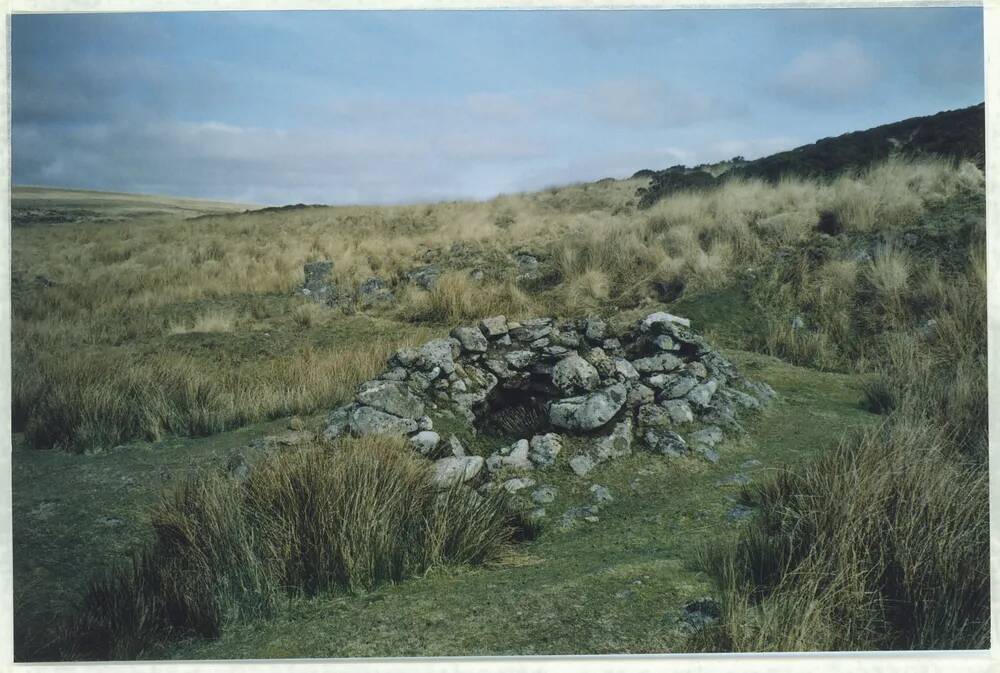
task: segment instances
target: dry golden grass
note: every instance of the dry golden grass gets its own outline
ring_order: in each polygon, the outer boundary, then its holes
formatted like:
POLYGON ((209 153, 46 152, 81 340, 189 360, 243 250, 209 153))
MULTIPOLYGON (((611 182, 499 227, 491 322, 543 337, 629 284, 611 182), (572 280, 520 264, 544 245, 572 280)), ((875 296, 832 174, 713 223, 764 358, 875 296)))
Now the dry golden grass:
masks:
MULTIPOLYGON (((892 160, 856 176, 846 176, 831 183, 787 179, 773 185, 754 180, 732 181, 708 192, 675 194, 646 210, 636 210, 634 192, 645 180, 612 181, 503 196, 483 203, 459 202, 387 207, 337 207, 220 215, 190 220, 167 218, 74 227, 19 228, 14 232, 13 275, 24 281, 14 292, 15 421, 22 430, 32 417, 32 437, 55 436, 37 429, 63 415, 59 435, 120 441, 130 432, 67 431, 70 417, 91 427, 111 428, 98 401, 118 396, 160 400, 150 363, 173 358, 173 365, 157 364, 170 381, 193 377, 194 399, 224 400, 210 403, 155 403, 165 411, 137 413, 126 425, 140 436, 156 436, 167 429, 208 430, 288 410, 298 412, 330 398, 332 384, 310 375, 298 383, 272 372, 279 360, 231 366, 231 372, 208 377, 202 365, 155 343, 160 338, 292 329, 300 332, 328 327, 333 317, 324 308, 291 300, 292 291, 302 282, 302 264, 319 259, 334 260, 337 285, 347 293, 373 275, 393 285, 432 254, 447 261, 454 245, 476 252, 470 261, 448 264, 437 288, 429 293, 397 284, 399 307, 376 311, 417 322, 452 324, 500 313, 512 316, 540 313, 578 314, 604 307, 634 306, 655 296, 654 284, 681 280, 690 291, 726 286, 738 272, 768 260, 773 250, 809 237, 821 211, 834 211, 848 231, 904 225, 930 204, 963 188, 982 189, 982 174, 969 163, 956 169, 946 162, 892 160), (527 247, 547 254, 554 283, 529 291, 512 280, 509 253, 527 247), (219 388, 248 386, 250 372, 264 391, 249 397, 235 389, 219 394, 219 388), (464 264, 483 264, 489 271, 483 281, 472 281, 464 264), (95 391, 83 394, 73 380, 95 380, 95 391), (36 275, 46 277, 51 287, 30 286, 36 275), (71 404, 87 402, 92 406, 69 414, 71 404), (98 375, 78 371, 91 366, 98 375)), ((914 281, 899 253, 884 253, 865 269, 829 268, 805 285, 816 288, 833 330, 841 318, 852 273, 869 281, 887 309, 899 314, 901 298, 912 293, 914 281)), ((806 354, 817 345, 808 342, 795 345, 806 354)), ((355 361, 369 360, 362 345, 355 361)))

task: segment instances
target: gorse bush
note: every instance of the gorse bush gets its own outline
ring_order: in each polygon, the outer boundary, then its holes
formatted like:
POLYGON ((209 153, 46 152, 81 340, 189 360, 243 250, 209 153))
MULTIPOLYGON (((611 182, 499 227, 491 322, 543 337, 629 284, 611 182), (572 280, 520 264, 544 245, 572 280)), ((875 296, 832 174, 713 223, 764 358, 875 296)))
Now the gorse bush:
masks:
POLYGON ((348 441, 333 449, 319 445, 271 456, 255 466, 243 483, 221 476, 204 476, 187 481, 152 513, 155 541, 124 567, 92 585, 68 631, 71 657, 108 659, 133 658, 158 641, 182 634, 216 637, 227 622, 270 615, 283 598, 335 591, 362 592, 424 572, 434 566, 484 563, 500 557, 514 539, 517 521, 510 513, 503 489, 486 497, 460 485, 441 492, 431 487, 428 464, 398 440, 381 437, 348 441))

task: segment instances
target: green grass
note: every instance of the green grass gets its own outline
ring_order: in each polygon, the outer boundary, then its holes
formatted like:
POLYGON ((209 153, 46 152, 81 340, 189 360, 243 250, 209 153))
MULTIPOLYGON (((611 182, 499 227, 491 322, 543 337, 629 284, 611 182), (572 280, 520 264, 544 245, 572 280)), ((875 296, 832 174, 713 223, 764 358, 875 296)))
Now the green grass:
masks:
MULTIPOLYGON (((29 430, 14 437, 15 626, 18 659, 53 653, 54 628, 78 608, 91 577, 126 562, 133 551, 151 542, 150 515, 161 493, 195 476, 223 470, 236 451, 252 464, 268 452, 250 441, 282 430, 286 414, 320 412, 351 397, 356 384, 376 374, 394 347, 444 334, 452 321, 502 309, 542 314, 596 312, 626 323, 659 308, 686 316, 749 377, 770 382, 782 396, 762 418, 748 424, 749 435, 723 444, 718 466, 688 458, 671 461, 644 453, 601 467, 582 483, 566 467, 580 440, 570 439, 556 469, 530 476, 560 489, 556 502, 546 505, 542 534, 507 557, 477 568, 432 568, 418 578, 280 601, 266 620, 250 615, 228 622, 219 638, 143 644, 145 658, 612 653, 709 649, 676 625, 683 604, 709 594, 727 602, 734 593, 714 578, 702 550, 723 550, 750 527, 727 519, 740 488, 716 483, 740 471, 765 484, 788 467, 802 474, 823 459, 845 431, 885 420, 865 409, 894 391, 901 406, 951 433, 967 454, 980 457, 986 446, 975 429, 985 422, 984 354, 977 350, 983 277, 978 276, 983 197, 937 166, 947 198, 927 197, 920 218, 888 222, 876 232, 857 226, 833 240, 809 234, 810 186, 787 184, 770 191, 749 184, 700 202, 661 203, 653 213, 582 217, 541 194, 488 204, 449 204, 407 209, 313 209, 181 222, 152 218, 82 227, 19 228, 15 233, 15 430, 29 430), (451 245, 465 229, 484 256, 466 259, 461 250, 443 264, 460 279, 435 296, 402 294, 402 305, 355 315, 312 310, 291 294, 305 260, 334 257, 346 283, 377 273, 388 278, 422 262, 424 252, 451 245), (556 266, 574 272, 556 287, 480 288, 465 278, 468 264, 503 258, 516 242, 563 254, 556 266), (866 264, 829 266, 880 235, 917 236, 892 283, 876 285, 866 264), (616 499, 599 512, 600 521, 560 529, 561 514, 591 502, 590 485, 607 485, 616 499), (801 197, 805 215, 756 231, 755 203, 781 209, 784 197, 801 197), (678 275, 689 281, 686 295, 665 307, 643 300, 647 283, 678 275), (907 354, 916 329, 930 317, 937 321, 932 349, 916 358, 907 354), (907 374, 953 358, 962 355, 945 386, 907 374), (496 205, 510 202, 518 217, 495 233, 496 205), (94 450, 88 455, 32 450, 27 444, 94 450), (934 394, 904 394, 908 378, 934 394), (805 317, 805 331, 788 328, 795 315, 805 317)), ((475 436, 457 420, 435 415, 435 428, 445 437, 456 432, 471 454, 487 455, 515 438, 475 436)), ((960 596, 972 585, 945 573, 941 601, 960 596)), ((874 474, 895 469, 876 444, 865 469, 874 474)), ((812 484, 835 483, 851 465, 827 461, 828 474, 812 484)), ((723 613, 727 629, 739 631, 753 614, 723 613)), ((831 630, 820 625, 804 642, 823 647, 831 630)), ((950 644, 932 624, 923 643, 950 644)), ((937 562, 930 556, 916 544, 913 563, 937 562)), ((769 636, 782 635, 789 623, 775 620, 769 636)), ((945 531, 960 518, 934 519, 945 531)), ((880 647, 906 640, 860 640, 880 647)), ((953 514, 954 496, 937 509, 953 514)), ((892 624, 875 619, 871 628, 887 630, 892 624)), ((799 619, 790 600, 784 617, 799 619)), ((809 575, 789 574, 785 587, 809 575)), ((306 421, 319 430, 321 416, 306 421)))
MULTIPOLYGON (((687 637, 673 621, 684 603, 712 592, 708 578, 697 566, 699 545, 728 537, 737 525, 725 519, 739 489, 714 483, 740 470, 758 480, 781 466, 806 463, 828 447, 831 439, 846 429, 868 424, 877 417, 860 410, 861 393, 851 377, 795 368, 772 358, 734 351, 725 353, 750 375, 771 383, 782 397, 764 417, 752 424, 748 438, 724 446, 718 466, 692 459, 670 461, 641 452, 598 469, 587 483, 576 480, 565 465, 574 447, 568 446, 556 469, 531 476, 558 488, 557 500, 549 505, 541 538, 518 547, 516 556, 495 567, 434 572, 426 577, 380 588, 364 595, 292 600, 267 621, 231 625, 218 640, 196 640, 149 650, 145 656, 180 658, 442 655, 680 651, 687 637), (589 483, 605 484, 616 498, 599 513, 599 523, 578 522, 571 530, 559 530, 558 521, 565 509, 590 503, 589 483), (763 466, 742 470, 740 464, 754 457, 763 466)), ((234 446, 279 426, 272 424, 199 440, 173 440, 167 445, 130 447, 112 454, 84 457, 55 452, 19 451, 15 461, 15 583, 19 603, 32 608, 18 613, 22 632, 70 609, 86 585, 79 567, 97 568, 124 560, 126 552, 147 537, 148 508, 164 483, 155 476, 163 465, 179 470, 174 483, 186 472, 220 467, 234 446), (98 511, 124 520, 111 535, 94 519, 98 511), (28 514, 52 502, 48 518, 28 514), (115 491, 100 486, 132 480, 132 484, 115 491)))

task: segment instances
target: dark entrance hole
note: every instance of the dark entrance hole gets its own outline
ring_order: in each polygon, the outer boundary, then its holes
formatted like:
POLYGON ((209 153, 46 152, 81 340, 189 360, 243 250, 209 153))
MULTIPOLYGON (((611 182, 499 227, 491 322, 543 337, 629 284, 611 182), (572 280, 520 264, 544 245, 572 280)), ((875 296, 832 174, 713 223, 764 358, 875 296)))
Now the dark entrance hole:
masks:
POLYGON ((547 411, 547 404, 551 399, 551 395, 535 390, 520 388, 510 388, 498 387, 475 411, 475 427, 480 434, 516 439, 529 438, 536 434, 547 432, 550 427, 547 411))

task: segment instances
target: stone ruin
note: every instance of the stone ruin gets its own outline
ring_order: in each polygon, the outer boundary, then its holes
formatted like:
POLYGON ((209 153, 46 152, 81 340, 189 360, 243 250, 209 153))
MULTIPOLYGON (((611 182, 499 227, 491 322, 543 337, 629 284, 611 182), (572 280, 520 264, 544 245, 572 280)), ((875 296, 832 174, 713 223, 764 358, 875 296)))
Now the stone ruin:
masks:
POLYGON ((518 323, 499 316, 482 320, 478 326, 455 327, 450 337, 432 340, 417 348, 402 348, 390 358, 387 369, 377 378, 361 385, 354 401, 331 412, 324 435, 328 438, 382 434, 405 436, 414 450, 435 461, 435 482, 442 487, 461 482, 484 483, 483 488, 494 488, 498 479, 534 484, 510 476, 553 466, 567 436, 586 437, 587 450, 577 451, 567 464, 577 475, 584 476, 600 463, 632 453, 634 446, 667 456, 696 455, 715 463, 719 459, 715 448, 727 433, 741 432, 740 416, 765 406, 776 394, 767 384, 749 380, 690 327, 687 319, 656 311, 621 333, 613 334, 607 322, 595 317, 575 320, 533 319, 518 323), (446 441, 435 431, 432 417, 456 417, 469 424, 473 432, 504 435, 492 426, 505 416, 519 418, 522 438, 486 457, 467 454, 455 434, 446 441))

